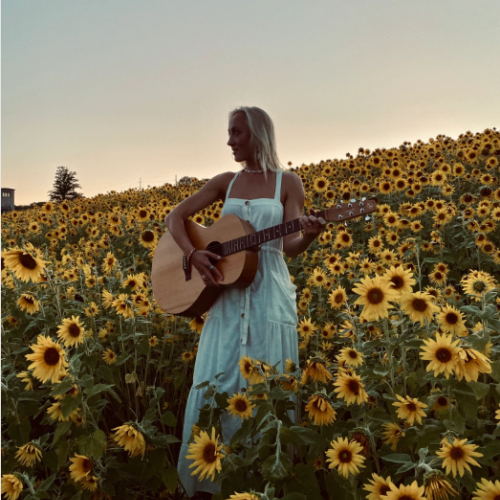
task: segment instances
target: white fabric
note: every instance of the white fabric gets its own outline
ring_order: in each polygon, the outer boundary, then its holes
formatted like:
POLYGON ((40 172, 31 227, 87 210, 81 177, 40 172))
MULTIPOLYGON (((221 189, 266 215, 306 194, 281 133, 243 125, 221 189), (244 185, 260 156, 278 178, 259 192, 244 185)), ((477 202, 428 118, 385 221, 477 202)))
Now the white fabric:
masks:
MULTIPOLYGON (((230 397, 250 385, 241 374, 238 363, 243 355, 273 364, 281 361, 277 368, 281 373, 285 373, 285 361, 289 358, 299 364, 296 301, 296 286, 292 283, 282 252, 282 237, 262 244, 259 254, 258 268, 255 278, 249 287, 226 289, 219 297, 207 314, 207 318, 201 334, 193 377, 193 385, 187 401, 183 431, 183 442, 180 452, 178 466, 179 477, 190 498, 197 491, 219 492, 221 487, 206 479, 200 482, 192 473, 196 468, 188 468, 194 461, 187 458, 192 426, 199 420, 199 409, 209 402, 202 397, 207 388, 196 391, 193 387, 205 381, 215 382, 214 376, 218 373, 225 372, 218 380, 218 392, 228 392, 230 397)), ((249 200, 228 197, 238 171, 229 185, 221 216, 231 213, 251 222, 255 232, 282 223, 284 210, 280 200, 282 170, 276 176, 275 197, 249 200)), ((241 427, 242 420, 227 413, 222 418, 222 440, 227 446, 233 434, 241 427)), ((287 413, 296 424, 296 410, 287 413)))

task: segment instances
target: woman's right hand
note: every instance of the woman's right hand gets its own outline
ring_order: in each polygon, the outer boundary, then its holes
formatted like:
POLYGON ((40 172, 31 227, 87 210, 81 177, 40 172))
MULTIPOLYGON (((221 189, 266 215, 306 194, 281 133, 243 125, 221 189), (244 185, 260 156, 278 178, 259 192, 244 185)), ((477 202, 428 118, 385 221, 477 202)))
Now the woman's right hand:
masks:
POLYGON ((223 277, 219 270, 212 264, 209 258, 215 259, 216 261, 220 261, 220 256, 212 252, 205 250, 196 250, 191 257, 191 262, 200 274, 205 285, 210 286, 220 286, 217 281, 223 281, 223 277))

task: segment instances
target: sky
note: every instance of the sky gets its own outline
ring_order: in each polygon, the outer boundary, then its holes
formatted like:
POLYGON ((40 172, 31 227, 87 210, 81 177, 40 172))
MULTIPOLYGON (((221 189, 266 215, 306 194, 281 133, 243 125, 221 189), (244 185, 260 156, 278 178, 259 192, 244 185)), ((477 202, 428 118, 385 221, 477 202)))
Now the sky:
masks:
POLYGON ((206 179, 225 171, 238 171, 242 166, 234 161, 228 144, 228 112, 239 106, 256 106, 266 111, 274 122, 278 155, 282 166, 308 164, 356 153, 358 148, 397 147, 404 141, 427 141, 441 133, 455 139, 462 133, 500 126, 500 67, 498 54, 500 6, 499 0, 311 0, 189 0, 2 0, 1 9, 1 186, 15 189, 15 204, 22 205, 48 200, 58 165, 75 172, 86 197, 115 190, 161 185, 186 175, 206 179))

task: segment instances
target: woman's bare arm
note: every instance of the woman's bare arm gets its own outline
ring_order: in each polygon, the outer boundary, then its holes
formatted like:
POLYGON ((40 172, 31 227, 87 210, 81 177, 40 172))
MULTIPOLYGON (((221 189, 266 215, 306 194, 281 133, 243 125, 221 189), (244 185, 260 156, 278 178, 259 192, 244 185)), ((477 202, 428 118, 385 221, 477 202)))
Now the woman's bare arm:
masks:
MULTIPOLYGON (((164 222, 174 240, 181 249, 185 255, 189 255, 193 247, 193 245, 188 236, 185 229, 185 221, 191 216, 220 199, 224 199, 227 186, 234 173, 231 171, 216 175, 211 179, 198 191, 183 201, 171 212, 167 216, 164 222)), ((215 267, 210 273, 209 268, 211 264, 208 257, 217 258, 217 255, 207 251, 195 251, 191 258, 191 262, 196 269, 203 275, 207 276, 205 283, 208 285, 217 285, 212 276, 212 273, 222 281, 222 275, 215 267)))
POLYGON ((296 233, 291 234, 283 237, 283 250, 287 256, 293 258, 304 252, 319 235, 323 230, 326 221, 321 217, 317 218, 312 213, 308 216, 302 215, 305 199, 304 189, 300 177, 291 171, 287 174, 287 196, 285 201, 283 222, 287 222, 299 218, 303 231, 302 237, 296 233))

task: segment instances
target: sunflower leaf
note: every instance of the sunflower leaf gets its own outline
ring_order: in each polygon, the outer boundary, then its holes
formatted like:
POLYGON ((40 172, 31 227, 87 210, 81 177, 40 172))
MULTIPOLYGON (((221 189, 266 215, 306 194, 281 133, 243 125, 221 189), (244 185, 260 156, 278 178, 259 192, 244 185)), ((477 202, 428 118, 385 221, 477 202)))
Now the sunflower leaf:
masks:
POLYGON ((381 457, 381 458, 386 461, 394 463, 405 464, 413 464, 412 460, 410 456, 406 454, 391 454, 381 457))
POLYGON ((64 417, 68 417, 70 413, 80 406, 83 396, 80 391, 76 396, 69 395, 64 398, 61 405, 61 411, 64 417))

